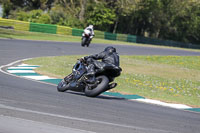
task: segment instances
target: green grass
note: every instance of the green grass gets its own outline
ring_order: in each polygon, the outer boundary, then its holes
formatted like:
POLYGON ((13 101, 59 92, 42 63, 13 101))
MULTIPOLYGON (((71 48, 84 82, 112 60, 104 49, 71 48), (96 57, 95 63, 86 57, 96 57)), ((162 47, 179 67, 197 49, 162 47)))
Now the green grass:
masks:
POLYGON ((72 37, 54 34, 39 33, 35 32, 18 31, 13 30, 1 29, 0 29, 0 38, 16 39, 20 39, 33 40, 42 40, 57 41, 64 41, 77 42, 79 40, 80 42, 80 37, 72 37))
MULTIPOLYGON (((124 94, 136 94, 148 98, 155 99, 167 102, 180 103, 185 104, 196 107, 200 107, 200 56, 121 56, 121 66, 123 70, 120 77, 116 78, 116 82, 119 84, 116 89, 111 90, 115 92, 120 92, 124 94)), ((36 70, 40 73, 59 78, 62 78, 71 72, 72 67, 75 63, 77 59, 83 56, 68 56, 48 57, 44 57, 32 59, 25 62, 26 63, 36 65, 42 66, 36 70)))

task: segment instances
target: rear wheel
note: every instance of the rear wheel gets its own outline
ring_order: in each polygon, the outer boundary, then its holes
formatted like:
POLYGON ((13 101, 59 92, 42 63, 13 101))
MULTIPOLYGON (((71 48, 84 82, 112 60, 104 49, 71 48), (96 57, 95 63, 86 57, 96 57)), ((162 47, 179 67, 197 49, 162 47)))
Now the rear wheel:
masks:
POLYGON ((60 93, 61 92, 67 91, 69 88, 69 83, 65 82, 64 79, 58 84, 57 89, 60 93))
POLYGON ((89 97, 95 97, 99 95, 103 92, 106 91, 109 83, 109 79, 105 76, 101 75, 103 76, 100 76, 96 77, 97 82, 97 86, 94 88, 92 88, 88 85, 86 86, 85 91, 85 95, 89 97))

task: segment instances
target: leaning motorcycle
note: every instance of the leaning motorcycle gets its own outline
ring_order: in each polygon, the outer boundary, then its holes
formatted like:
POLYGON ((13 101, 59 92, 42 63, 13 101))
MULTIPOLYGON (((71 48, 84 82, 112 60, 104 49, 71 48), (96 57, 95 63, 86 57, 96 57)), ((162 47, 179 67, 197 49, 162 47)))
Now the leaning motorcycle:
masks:
POLYGON ((82 35, 81 47, 82 45, 84 47, 85 46, 89 47, 90 42, 91 38, 90 40, 91 32, 91 31, 87 29, 85 29, 82 35))
POLYGON ((68 90, 85 93, 86 96, 91 97, 95 97, 108 90, 112 88, 111 86, 117 83, 111 83, 114 79, 114 78, 119 76, 120 75, 122 70, 121 68, 116 66, 111 69, 112 68, 108 69, 101 71, 103 70, 95 70, 95 78, 96 78, 94 83, 88 83, 87 73, 87 68, 89 64, 85 60, 81 59, 79 60, 78 60, 76 64, 73 66, 72 73, 67 76, 57 85, 57 89, 59 92, 63 92, 68 90))

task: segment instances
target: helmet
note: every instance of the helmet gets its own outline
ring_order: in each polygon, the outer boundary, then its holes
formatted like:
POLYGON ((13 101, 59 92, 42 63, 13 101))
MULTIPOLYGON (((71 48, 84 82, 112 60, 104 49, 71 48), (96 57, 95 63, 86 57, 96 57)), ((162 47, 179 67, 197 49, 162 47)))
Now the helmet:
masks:
POLYGON ((106 47, 104 51, 111 53, 116 52, 116 48, 115 48, 111 46, 107 46, 109 47, 106 47))
POLYGON ((88 27, 92 29, 93 29, 93 25, 89 25, 88 27))

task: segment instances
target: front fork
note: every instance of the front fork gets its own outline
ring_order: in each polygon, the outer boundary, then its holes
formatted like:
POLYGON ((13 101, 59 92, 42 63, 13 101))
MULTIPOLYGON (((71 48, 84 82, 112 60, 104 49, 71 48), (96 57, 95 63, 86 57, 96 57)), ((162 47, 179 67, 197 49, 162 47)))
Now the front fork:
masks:
POLYGON ((68 83, 70 82, 71 79, 72 81, 73 75, 72 73, 70 74, 64 78, 64 81, 68 83))

